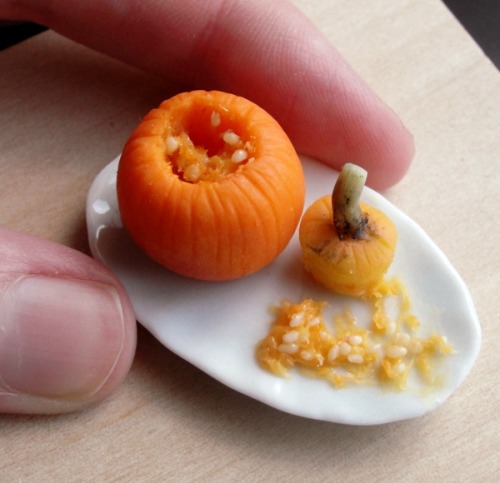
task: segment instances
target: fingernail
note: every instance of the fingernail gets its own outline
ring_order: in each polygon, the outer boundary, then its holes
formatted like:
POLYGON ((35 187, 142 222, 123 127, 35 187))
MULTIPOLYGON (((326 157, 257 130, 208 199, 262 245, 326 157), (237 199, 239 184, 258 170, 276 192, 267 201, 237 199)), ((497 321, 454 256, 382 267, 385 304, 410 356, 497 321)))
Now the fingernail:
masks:
POLYGON ((124 346, 124 320, 119 295, 112 286, 93 282, 42 276, 25 276, 15 282, 0 295, 0 385, 3 391, 53 399, 63 399, 84 398, 96 393, 110 376, 124 346))

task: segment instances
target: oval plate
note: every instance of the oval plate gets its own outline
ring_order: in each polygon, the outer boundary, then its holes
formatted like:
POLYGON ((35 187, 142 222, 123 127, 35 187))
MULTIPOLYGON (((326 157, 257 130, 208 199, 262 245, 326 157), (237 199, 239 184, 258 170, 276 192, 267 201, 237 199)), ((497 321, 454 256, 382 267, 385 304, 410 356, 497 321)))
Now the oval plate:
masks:
MULTIPOLYGON (((324 380, 314 379, 292 372, 289 378, 281 378, 262 370, 255 357, 256 344, 269 332, 272 321, 269 308, 284 299, 297 302, 307 298, 327 300, 332 308, 340 313, 347 305, 357 317, 360 325, 368 325, 370 318, 368 308, 357 300, 331 294, 313 282, 302 268, 297 232, 282 254, 270 265, 254 275, 232 282, 202 282, 177 276, 153 262, 133 243, 122 226, 116 199, 116 184, 117 158, 102 170, 91 186, 87 202, 87 221, 90 246, 93 256, 109 267, 124 284, 131 298, 138 321, 169 349, 227 386, 285 412, 319 420, 356 425, 371 425, 418 417, 438 407, 455 391, 469 372, 479 352, 481 334, 479 322, 469 293, 464 283, 446 257, 419 226, 382 196, 366 187, 362 199, 387 214, 397 226, 399 239, 394 261, 388 274, 397 276, 403 280, 413 302, 413 312, 421 322, 418 337, 425 337, 435 332, 445 335, 456 353, 445 358, 438 368, 444 382, 439 388, 424 392, 418 381, 410 380, 408 391, 392 391, 375 386, 356 386, 336 390, 324 380)), ((329 168, 315 161, 303 158, 307 187, 306 206, 331 191, 337 174, 329 168)))

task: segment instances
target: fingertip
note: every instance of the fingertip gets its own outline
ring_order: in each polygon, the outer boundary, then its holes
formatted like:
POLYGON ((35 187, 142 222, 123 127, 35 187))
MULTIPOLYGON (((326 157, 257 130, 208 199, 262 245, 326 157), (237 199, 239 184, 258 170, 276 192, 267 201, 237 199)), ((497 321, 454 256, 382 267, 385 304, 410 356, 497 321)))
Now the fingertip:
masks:
POLYGON ((300 140, 297 144, 299 150, 302 145, 310 157, 315 157, 339 171, 345 163, 349 162, 364 167, 368 172, 367 184, 374 189, 380 191, 386 190, 396 184, 404 177, 411 165, 415 152, 415 144, 413 135, 406 128, 398 116, 388 107, 379 100, 377 105, 371 112, 366 110, 355 118, 351 116, 346 120, 340 120, 336 133, 318 144, 310 145, 310 138, 303 143, 300 140))
POLYGON ((235 92, 256 102, 277 119, 291 139, 299 153, 320 160, 338 170, 348 161, 362 166, 369 171, 368 184, 379 191, 396 184, 408 170, 414 155, 414 139, 398 116, 354 70, 330 41, 302 12, 290 3, 283 3, 267 4, 258 11, 245 4, 238 4, 212 31, 212 44, 203 48, 208 68, 204 72, 212 72, 212 79, 217 87, 235 92), (237 48, 223 51, 225 55, 220 55, 220 45, 229 38, 237 48), (243 16, 249 20, 235 32, 231 26, 238 25, 237 19, 243 16), (270 21, 279 13, 279 22, 270 21))
POLYGON ((381 145, 375 150, 375 155, 371 158, 366 158, 367 162, 363 163, 369 174, 367 184, 376 190, 381 191, 385 190, 396 184, 405 176, 409 169, 413 160, 415 152, 414 137, 401 123, 401 127, 397 126, 397 122, 389 131, 383 140, 380 141, 381 145))

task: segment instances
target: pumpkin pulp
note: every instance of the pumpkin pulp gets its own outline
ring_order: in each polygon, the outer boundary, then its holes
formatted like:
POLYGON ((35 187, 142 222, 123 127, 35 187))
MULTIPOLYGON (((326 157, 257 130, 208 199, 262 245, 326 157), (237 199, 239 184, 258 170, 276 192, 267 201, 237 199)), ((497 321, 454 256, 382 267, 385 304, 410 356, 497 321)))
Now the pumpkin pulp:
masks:
POLYGON ((254 147, 246 132, 246 139, 242 139, 239 134, 229 127, 222 125, 221 115, 215 110, 210 113, 210 120, 206 119, 208 113, 204 110, 200 111, 194 111, 195 119, 191 121, 188 118, 186 130, 178 132, 172 132, 166 136, 166 150, 167 160, 172 166, 173 172, 183 181, 194 183, 201 181, 216 182, 237 171, 240 166, 254 160, 254 147), (205 128, 200 130, 200 126, 205 128))
MULTIPOLYGON (((257 359, 262 367, 279 376, 287 377, 289 369, 300 368, 305 375, 326 379, 337 388, 347 387, 351 385, 379 385, 401 390, 407 389, 412 376, 416 376, 424 392, 441 386, 442 379, 437 370, 444 357, 453 353, 453 348, 442 335, 436 334, 423 338, 414 334, 419 327, 407 322, 413 315, 402 306, 398 315, 399 325, 381 332, 374 318, 367 327, 362 327, 348 310, 332 316, 331 321, 325 314, 326 302, 307 299, 299 303, 284 302, 274 309, 275 319, 268 335, 259 344, 256 351, 257 359)), ((396 280, 386 285, 391 289, 393 297, 406 297, 405 290, 396 280)))

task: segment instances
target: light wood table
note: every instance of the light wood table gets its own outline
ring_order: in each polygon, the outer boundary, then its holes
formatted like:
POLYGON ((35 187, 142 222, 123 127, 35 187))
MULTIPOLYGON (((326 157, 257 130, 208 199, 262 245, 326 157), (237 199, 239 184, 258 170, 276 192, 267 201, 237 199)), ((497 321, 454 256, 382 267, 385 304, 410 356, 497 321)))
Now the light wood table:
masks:
MULTIPOLYGON (((500 232, 498 210, 500 203, 500 74, 439 0, 328 0, 295 0, 298 5, 310 16, 377 92, 399 113, 416 138, 417 156, 406 178, 385 195, 424 227, 451 260, 471 290, 482 325, 483 341, 480 356, 467 380, 441 408, 420 419, 373 427, 351 427, 302 419, 275 410, 226 388, 162 347, 153 337, 140 328, 138 352, 130 375, 120 389, 105 402, 80 413, 54 417, 0 416, 0 481, 424 481, 477 482, 496 481, 500 467, 500 352, 499 348, 500 232)), ((100 169, 118 154, 125 140, 141 116, 166 96, 162 82, 75 44, 49 31, 0 53, 0 224, 88 251, 83 210, 88 186, 100 169)))

